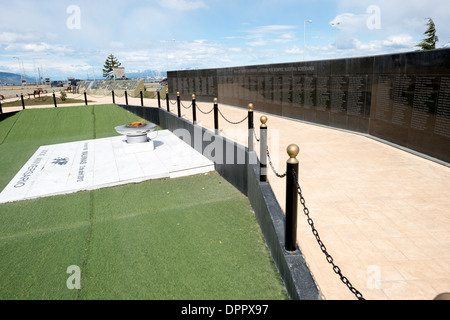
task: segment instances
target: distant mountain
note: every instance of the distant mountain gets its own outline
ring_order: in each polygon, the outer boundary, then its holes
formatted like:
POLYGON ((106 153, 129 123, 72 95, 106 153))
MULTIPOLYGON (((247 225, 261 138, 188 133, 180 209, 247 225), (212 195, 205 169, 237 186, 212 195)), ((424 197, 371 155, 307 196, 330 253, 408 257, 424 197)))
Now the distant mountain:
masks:
MULTIPOLYGON (((1 85, 7 85, 5 84, 12 85, 20 85, 21 83, 21 75, 19 74, 10 73, 6 72, 0 72, 0 77, 1 85)), ((28 84, 29 83, 35 83, 36 81, 36 79, 28 76, 26 76, 24 77, 28 84)))

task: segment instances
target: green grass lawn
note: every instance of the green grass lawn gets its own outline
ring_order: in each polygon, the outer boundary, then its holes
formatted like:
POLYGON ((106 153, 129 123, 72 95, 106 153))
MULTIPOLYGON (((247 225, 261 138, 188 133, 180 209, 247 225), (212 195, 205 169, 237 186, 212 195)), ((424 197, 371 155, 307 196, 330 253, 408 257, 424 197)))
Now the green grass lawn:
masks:
MULTIPOLYGON (((270 257, 248 199, 216 173, 176 179, 165 179, 72 194, 0 205, 0 299, 187 299, 288 299, 283 284, 270 257), (81 290, 68 290, 66 282, 71 275, 67 273, 68 266, 78 266, 81 271, 81 290)), ((1 191, 38 147, 42 145, 98 138, 116 135, 115 126, 139 120, 135 115, 113 105, 54 109, 25 110, 0 122, 0 161, 2 165, 0 176, 1 191)))

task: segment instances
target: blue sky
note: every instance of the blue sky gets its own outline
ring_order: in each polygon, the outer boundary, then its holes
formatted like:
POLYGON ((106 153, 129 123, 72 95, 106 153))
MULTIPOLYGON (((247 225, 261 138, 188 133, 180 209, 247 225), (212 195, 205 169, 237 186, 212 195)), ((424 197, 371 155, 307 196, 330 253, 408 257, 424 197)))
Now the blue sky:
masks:
POLYGON ((151 69, 160 71, 250 65, 363 56, 415 50, 414 46, 422 40, 425 29, 426 18, 431 17, 435 21, 440 39, 438 46, 442 47, 450 41, 450 12, 448 0, 410 1, 386 0, 169 0, 130 0, 126 1, 106 0, 0 0, 0 71, 20 73, 19 65, 29 75, 34 77, 38 68, 47 76, 60 79, 72 76, 79 78, 102 78, 102 66, 107 56, 112 53, 121 61, 127 72, 151 69), (304 30, 305 20, 313 20, 307 24, 304 30))

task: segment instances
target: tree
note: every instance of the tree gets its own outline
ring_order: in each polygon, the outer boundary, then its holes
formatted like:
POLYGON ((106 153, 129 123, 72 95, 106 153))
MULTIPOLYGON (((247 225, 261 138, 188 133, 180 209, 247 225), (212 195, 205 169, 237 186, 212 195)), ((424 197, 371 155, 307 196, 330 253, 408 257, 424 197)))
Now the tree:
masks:
POLYGON ((422 50, 431 50, 436 49, 436 44, 439 40, 438 36, 436 34, 436 27, 434 22, 431 18, 427 18, 428 22, 427 24, 428 28, 423 35, 428 36, 421 41, 416 47, 418 47, 422 50))
POLYGON ((103 77, 109 80, 111 80, 114 78, 113 69, 114 68, 119 67, 122 65, 121 64, 116 57, 112 54, 110 54, 107 58, 104 65, 103 70, 103 77))

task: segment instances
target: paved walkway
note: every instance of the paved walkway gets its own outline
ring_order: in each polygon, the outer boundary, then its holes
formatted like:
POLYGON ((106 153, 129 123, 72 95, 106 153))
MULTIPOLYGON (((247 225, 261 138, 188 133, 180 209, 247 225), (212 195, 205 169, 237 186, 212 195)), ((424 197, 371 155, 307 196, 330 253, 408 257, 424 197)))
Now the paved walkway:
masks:
MULTIPOLYGON (((431 300, 441 293, 450 291, 450 168, 406 152, 364 136, 287 119, 268 114, 269 144, 274 164, 278 172, 285 173, 286 147, 293 142, 300 146, 300 182, 312 219, 328 252, 354 287, 362 293, 367 300, 431 300)), ((350 300, 355 298, 329 264, 316 241, 300 209, 298 224, 298 235, 299 245, 324 298, 331 300, 350 300)), ((247 122, 233 126, 220 117, 221 134, 246 145, 246 138, 241 135, 246 132, 247 122)), ((241 120, 247 115, 247 110, 218 103, 224 117, 234 122, 241 120)), ((285 180, 270 174, 269 181, 282 208, 284 209, 285 180)), ((197 117, 203 126, 210 129, 214 129, 213 114, 206 115, 197 111, 197 117)), ((182 107, 183 117, 192 121, 192 110, 182 107)), ((199 103, 199 107, 204 111, 212 110, 213 103, 199 103)), ((255 104, 255 127, 259 127, 258 120, 262 115, 255 104)), ((111 97, 96 99, 88 97, 98 103, 111 103, 111 97)), ((146 99, 144 105, 156 107, 158 101, 146 99)), ((129 104, 140 105, 140 99, 129 98, 129 104)), ((116 103, 125 103, 125 98, 116 98, 116 103)), ((171 105, 171 111, 176 113, 176 105, 171 105)), ((190 106, 190 101, 183 101, 186 107, 190 106)))

